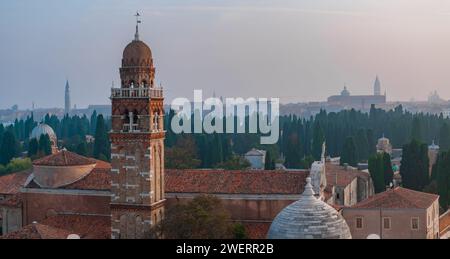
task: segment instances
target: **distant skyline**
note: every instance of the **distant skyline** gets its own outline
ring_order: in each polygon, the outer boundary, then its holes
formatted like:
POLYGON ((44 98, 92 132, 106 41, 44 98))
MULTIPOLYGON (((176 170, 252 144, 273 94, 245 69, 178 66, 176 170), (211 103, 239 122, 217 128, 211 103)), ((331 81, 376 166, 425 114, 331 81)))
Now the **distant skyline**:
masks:
POLYGON ((112 81, 119 85, 119 70, 123 48, 133 39, 135 20, 133 15, 138 9, 142 15, 141 38, 151 47, 157 71, 156 78, 165 87, 167 102, 176 97, 182 96, 193 99, 193 89, 203 89, 206 94, 221 96, 281 97, 281 103, 315 101, 325 101, 328 96, 340 93, 345 83, 352 94, 372 94, 376 74, 381 80, 381 93, 387 91, 388 101, 425 100, 435 89, 443 99, 450 100, 450 33, 450 1, 442 0, 243 0, 157 0, 153 1, 135 0, 70 0, 66 1, 48 0, 2 0, 0 7, 0 110, 16 104, 22 109, 31 109, 32 103, 37 107, 64 107, 65 79, 70 82, 71 102, 81 108, 91 104, 108 104, 112 81))

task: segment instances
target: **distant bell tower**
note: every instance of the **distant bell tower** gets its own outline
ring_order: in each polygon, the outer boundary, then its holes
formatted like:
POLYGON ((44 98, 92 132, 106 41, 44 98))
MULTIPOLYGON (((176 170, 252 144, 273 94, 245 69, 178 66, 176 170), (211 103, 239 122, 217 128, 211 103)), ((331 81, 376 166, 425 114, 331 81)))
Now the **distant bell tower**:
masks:
POLYGON ((64 112, 65 114, 69 114, 71 109, 70 91, 69 84, 68 79, 67 81, 66 79, 65 92, 65 108, 64 112))
POLYGON ((381 95, 381 84, 379 79, 377 75, 374 83, 374 95, 377 96, 381 95))
POLYGON ((125 239, 144 238, 151 228, 161 220, 164 214, 164 144, 165 132, 163 126, 163 90, 155 85, 155 69, 150 48, 139 38, 139 14, 136 14, 136 33, 133 41, 126 46, 123 53, 122 66, 120 70, 121 88, 112 88, 111 92, 112 110, 112 129, 110 133, 111 147, 111 187, 112 195, 111 199, 112 227, 111 238, 116 239, 125 239))

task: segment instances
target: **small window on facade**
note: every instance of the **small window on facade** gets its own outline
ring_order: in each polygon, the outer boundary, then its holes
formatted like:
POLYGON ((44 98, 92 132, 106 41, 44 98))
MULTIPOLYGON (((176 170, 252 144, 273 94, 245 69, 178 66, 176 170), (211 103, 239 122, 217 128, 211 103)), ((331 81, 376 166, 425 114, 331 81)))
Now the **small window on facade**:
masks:
POLYGON ((419 218, 411 218, 411 229, 414 230, 418 230, 419 228, 419 218))
POLYGON ((386 229, 390 229, 391 227, 391 218, 386 217, 384 218, 383 219, 383 228, 386 229))
POLYGON ((336 199, 340 199, 340 197, 339 193, 336 193, 336 199))
POLYGON ((356 220, 356 229, 362 229, 363 227, 363 218, 361 217, 357 217, 356 220))

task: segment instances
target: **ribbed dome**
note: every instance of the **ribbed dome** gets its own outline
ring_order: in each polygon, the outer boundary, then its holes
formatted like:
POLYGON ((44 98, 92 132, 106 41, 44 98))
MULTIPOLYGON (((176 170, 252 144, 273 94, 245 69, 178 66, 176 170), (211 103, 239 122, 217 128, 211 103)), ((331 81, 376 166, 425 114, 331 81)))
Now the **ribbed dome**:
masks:
POLYGON ((147 44, 146 44, 142 41, 138 40, 134 40, 125 47, 123 54, 122 66, 124 67, 129 66, 150 66, 152 58, 152 55, 151 50, 147 44))
POLYGON ((56 135, 52 128, 48 125, 43 123, 41 123, 33 129, 31 133, 30 138, 31 139, 35 138, 36 139, 39 141, 41 135, 49 135, 51 141, 52 140, 56 140, 56 135))
POLYGON ((272 223, 267 236, 270 239, 351 239, 350 229, 342 216, 333 208, 329 205, 315 197, 310 178, 307 178, 307 182, 304 193, 301 195, 300 199, 283 209, 276 217, 272 223))

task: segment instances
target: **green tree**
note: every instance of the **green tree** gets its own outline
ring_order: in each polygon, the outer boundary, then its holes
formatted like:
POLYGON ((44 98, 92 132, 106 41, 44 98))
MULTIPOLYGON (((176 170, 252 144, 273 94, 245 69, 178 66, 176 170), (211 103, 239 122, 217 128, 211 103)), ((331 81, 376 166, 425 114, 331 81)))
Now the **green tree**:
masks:
POLYGON ((302 164, 301 168, 306 169, 310 169, 312 164, 315 160, 314 159, 311 155, 307 156, 306 156, 302 159, 301 164, 302 164))
POLYGON ((19 152, 19 144, 14 134, 11 130, 7 130, 3 135, 2 142, 0 146, 0 164, 7 165, 11 160, 13 158, 17 156, 19 152))
POLYGON ((316 120, 314 124, 313 136, 312 145, 312 155, 316 161, 321 160, 322 146, 325 140, 325 136, 322 128, 320 123, 316 120))
POLYGON ((450 200, 450 153, 448 152, 441 152, 439 155, 437 162, 437 174, 436 178, 437 186, 438 193, 440 197, 439 200, 440 205, 445 211, 446 209, 447 211, 450 200))
POLYGON ((94 110, 92 114, 91 114, 89 126, 90 130, 90 134, 93 135, 96 133, 97 123, 97 115, 98 117, 96 110, 94 110))
POLYGON ((376 140, 372 129, 368 129, 366 132, 368 144, 368 155, 370 156, 376 154, 376 140))
POLYGON ((33 157, 37 155, 39 150, 39 144, 36 138, 32 138, 34 139, 31 139, 28 145, 28 157, 33 157))
POLYGON ((385 183, 384 176, 383 154, 377 154, 371 156, 368 161, 369 170, 371 177, 373 180, 375 191, 375 193, 379 193, 385 191, 386 187, 385 183))
POLYGON ((355 144, 354 139, 353 137, 347 137, 344 144, 343 151, 341 158, 341 165, 346 164, 350 165, 351 166, 356 166, 357 164, 357 157, 355 144))
POLYGON ((445 122, 444 122, 441 127, 439 133, 439 145, 441 150, 446 150, 450 149, 450 130, 448 124, 445 122))
POLYGON ((233 239, 248 239, 248 236, 245 228, 243 224, 239 223, 235 223, 233 227, 233 239))
POLYGON ((190 169, 197 168, 201 163, 197 156, 196 144, 192 136, 188 135, 184 135, 179 138, 174 146, 165 149, 165 162, 166 168, 177 169, 190 169))
POLYGON ((15 158, 11 160, 6 166, 0 165, 0 175, 2 175, 19 172, 22 171, 29 169, 32 167, 32 163, 30 159, 28 158, 20 159, 22 158, 15 158))
POLYGON ((76 153, 83 156, 87 156, 88 154, 88 152, 87 143, 83 141, 78 144, 76 149, 76 153))
POLYGON ((217 167, 228 170, 242 170, 247 169, 251 166, 250 162, 246 159, 240 156, 236 155, 235 155, 231 157, 231 158, 224 162, 217 165, 217 167))
POLYGON ((230 219, 230 214, 224 207, 222 202, 219 198, 212 196, 202 195, 196 197, 191 201, 187 203, 179 203, 168 209, 163 220, 152 229, 148 236, 152 238, 164 237, 166 239, 228 239, 233 238, 233 224, 230 219))
POLYGON ((97 118, 97 122, 95 136, 94 148, 93 155, 95 158, 108 161, 109 160, 110 152, 109 148, 110 144, 109 145, 108 135, 103 115, 100 114, 97 118))
POLYGON ((52 152, 51 142, 48 134, 42 134, 39 139, 39 151, 45 156, 50 155, 52 152))
POLYGON ((422 191, 425 186, 429 184, 429 167, 428 150, 428 146, 419 142, 418 140, 413 139, 410 143, 403 146, 403 151, 401 164, 400 169, 400 173, 402 177, 402 182, 404 187, 418 191, 422 191))
POLYGON ((275 161, 273 157, 272 156, 272 152, 269 150, 266 151, 265 162, 265 170, 275 170, 275 161))
POLYGON ((384 178, 384 182, 385 186, 387 186, 391 183, 393 182, 393 175, 394 173, 392 167, 391 158, 389 154, 387 153, 383 153, 383 166, 384 178))
POLYGON ((412 128, 411 135, 411 140, 423 141, 422 140, 422 136, 421 127, 420 118, 419 120, 418 116, 415 116, 412 122, 412 125, 411 130, 412 128))
POLYGON ((355 144, 357 152, 357 160, 360 161, 367 160, 369 156, 369 145, 366 131, 363 129, 359 129, 356 135, 355 140, 355 144))

